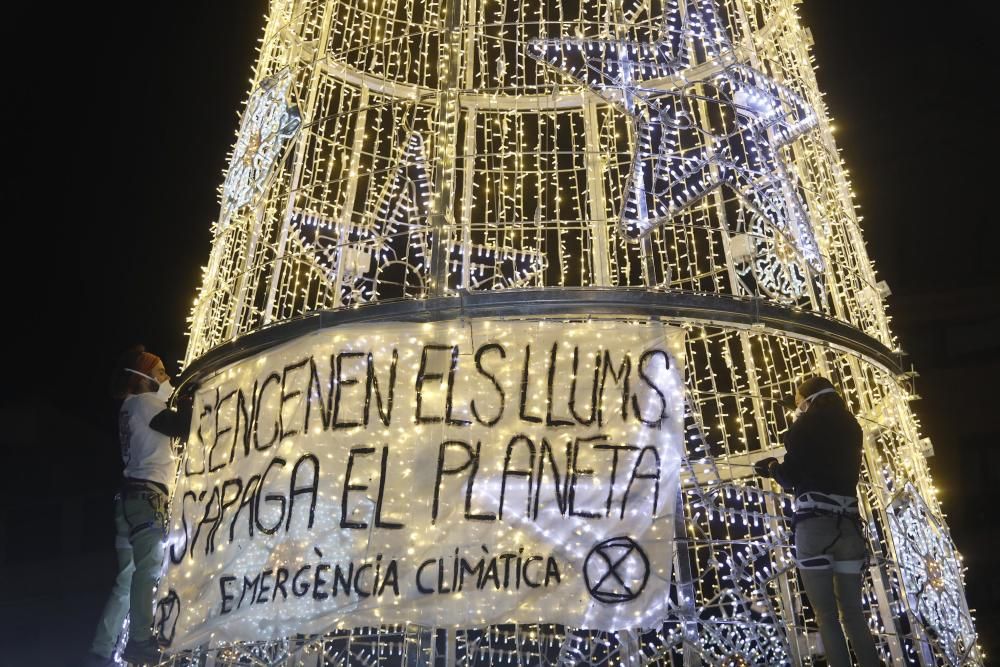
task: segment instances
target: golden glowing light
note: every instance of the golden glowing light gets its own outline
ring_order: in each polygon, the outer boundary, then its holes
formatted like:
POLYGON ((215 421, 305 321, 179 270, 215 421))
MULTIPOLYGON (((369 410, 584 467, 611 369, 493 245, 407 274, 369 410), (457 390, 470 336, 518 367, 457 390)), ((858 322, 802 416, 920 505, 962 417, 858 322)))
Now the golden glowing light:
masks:
POLYGON ((661 2, 525 0, 273 0, 221 196, 204 282, 192 306, 186 364, 214 360, 199 377, 196 418, 172 507, 171 560, 161 587, 160 627, 200 634, 182 658, 260 661, 325 654, 332 663, 430 664, 446 641, 456 664, 680 664, 695 654, 702 665, 812 664, 816 620, 794 568, 790 520, 793 498, 753 472, 754 461, 781 453, 790 417, 781 404, 808 374, 828 376, 865 429, 859 504, 871 555, 864 586, 864 610, 886 664, 983 664, 955 549, 929 472, 909 376, 894 367, 889 351, 898 350, 843 166, 811 61, 811 39, 796 12, 797 0, 665 0, 661 2), (566 454, 567 435, 606 436, 586 419, 585 386, 617 381, 626 351, 634 360, 617 406, 629 447, 590 464, 566 454), (672 495, 655 518, 629 514, 615 464, 638 472, 639 439, 676 462, 660 483, 672 495), (536 520, 569 499, 558 491, 571 474, 584 475, 587 492, 605 499, 604 521, 616 502, 628 529, 606 535, 601 521, 536 520), (433 513, 435 470, 457 489, 476 465, 476 480, 453 507, 474 526, 460 546, 447 522, 405 525, 409 511, 433 513), (662 331, 677 379, 662 385, 637 373, 651 330, 662 331), (662 541, 667 558, 648 562, 656 603, 615 606, 638 590, 644 563, 624 539, 662 541), (532 585, 562 586, 564 560, 593 585, 589 608, 553 592, 547 602, 532 585), (388 592, 430 558, 419 585, 450 597, 429 610, 388 592), (280 343, 233 363, 219 348, 269 328, 280 343), (458 438, 452 431, 483 429, 497 409, 495 388, 519 401, 486 438, 458 438), (287 340, 282 325, 320 312, 333 325, 287 340), (482 527, 514 486, 526 508, 505 514, 495 535, 482 527), (644 423, 657 400, 644 383, 657 386, 670 413, 669 430, 644 423), (516 300, 500 317, 465 310, 471 298, 516 300), (541 309, 585 293, 599 306, 541 316, 541 309), (613 298, 638 293, 661 311, 617 311, 613 298), (281 615, 286 599, 294 610, 327 603, 335 612, 281 615), (619 561, 625 569, 613 587, 597 566, 619 561), (390 408, 387 391, 393 371, 406 385, 390 408), (385 313, 409 304, 414 321, 397 321, 385 313), (555 466, 539 467, 544 435, 555 466), (523 434, 535 448, 499 448, 523 434), (346 594, 358 610, 356 621, 340 606, 346 594), (464 555, 477 585, 461 580, 464 555))

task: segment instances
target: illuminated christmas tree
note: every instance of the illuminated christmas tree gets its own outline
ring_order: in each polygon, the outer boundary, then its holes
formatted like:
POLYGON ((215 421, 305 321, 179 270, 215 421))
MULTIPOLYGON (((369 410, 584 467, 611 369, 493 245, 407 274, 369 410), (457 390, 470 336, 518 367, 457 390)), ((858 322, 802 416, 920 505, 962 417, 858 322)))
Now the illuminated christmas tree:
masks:
POLYGON ((886 664, 983 664, 964 593, 962 565, 937 502, 903 369, 810 61, 810 41, 791 0, 602 0, 578 4, 544 0, 273 0, 223 191, 211 254, 192 317, 185 381, 196 386, 195 421, 173 501, 169 567, 159 590, 158 629, 181 665, 208 657, 220 664, 419 664, 515 664, 810 665, 820 652, 814 616, 791 559, 791 497, 753 472, 753 462, 780 453, 790 417, 781 405, 805 376, 818 373, 832 380, 866 430, 860 501, 872 555, 865 576, 865 610, 886 664))

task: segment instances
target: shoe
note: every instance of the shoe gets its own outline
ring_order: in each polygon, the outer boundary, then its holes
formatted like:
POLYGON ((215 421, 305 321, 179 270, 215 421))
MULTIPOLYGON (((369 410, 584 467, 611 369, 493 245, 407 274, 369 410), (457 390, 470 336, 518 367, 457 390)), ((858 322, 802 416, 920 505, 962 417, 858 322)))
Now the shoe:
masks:
POLYGON ((154 638, 142 641, 130 639, 126 645, 122 653, 122 659, 129 663, 136 665, 157 665, 161 660, 161 655, 159 647, 154 638))
POLYGON ((115 663, 112 657, 104 657, 91 651, 84 659, 83 664, 82 662, 83 667, 115 667, 115 663))

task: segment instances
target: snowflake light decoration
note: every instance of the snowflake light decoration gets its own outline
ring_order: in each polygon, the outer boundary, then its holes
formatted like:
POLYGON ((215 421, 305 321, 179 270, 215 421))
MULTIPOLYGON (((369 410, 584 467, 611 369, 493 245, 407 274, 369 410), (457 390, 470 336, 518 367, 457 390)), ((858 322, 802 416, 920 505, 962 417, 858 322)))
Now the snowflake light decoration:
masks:
POLYGON ((889 507, 888 518, 889 527, 894 540, 904 588, 911 601, 911 607, 929 636, 952 665, 963 665, 970 661, 976 649, 974 627, 962 594, 961 560, 952 541, 913 485, 908 483, 897 498, 889 507))
POLYGON ((301 116, 297 107, 288 105, 287 100, 292 77, 288 69, 264 80, 252 95, 245 111, 225 182, 223 186, 223 218, 228 218, 234 211, 256 199, 266 188, 276 164, 287 141, 296 135, 301 125, 301 116))

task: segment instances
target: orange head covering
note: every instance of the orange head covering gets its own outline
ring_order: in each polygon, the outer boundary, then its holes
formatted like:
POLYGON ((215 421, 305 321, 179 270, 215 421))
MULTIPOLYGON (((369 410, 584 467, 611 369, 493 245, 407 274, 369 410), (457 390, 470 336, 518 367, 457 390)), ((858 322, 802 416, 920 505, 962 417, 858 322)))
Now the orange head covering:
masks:
POLYGON ((142 352, 134 363, 134 369, 147 376, 152 376, 153 370, 157 365, 161 363, 161 359, 157 356, 147 352, 142 352))

